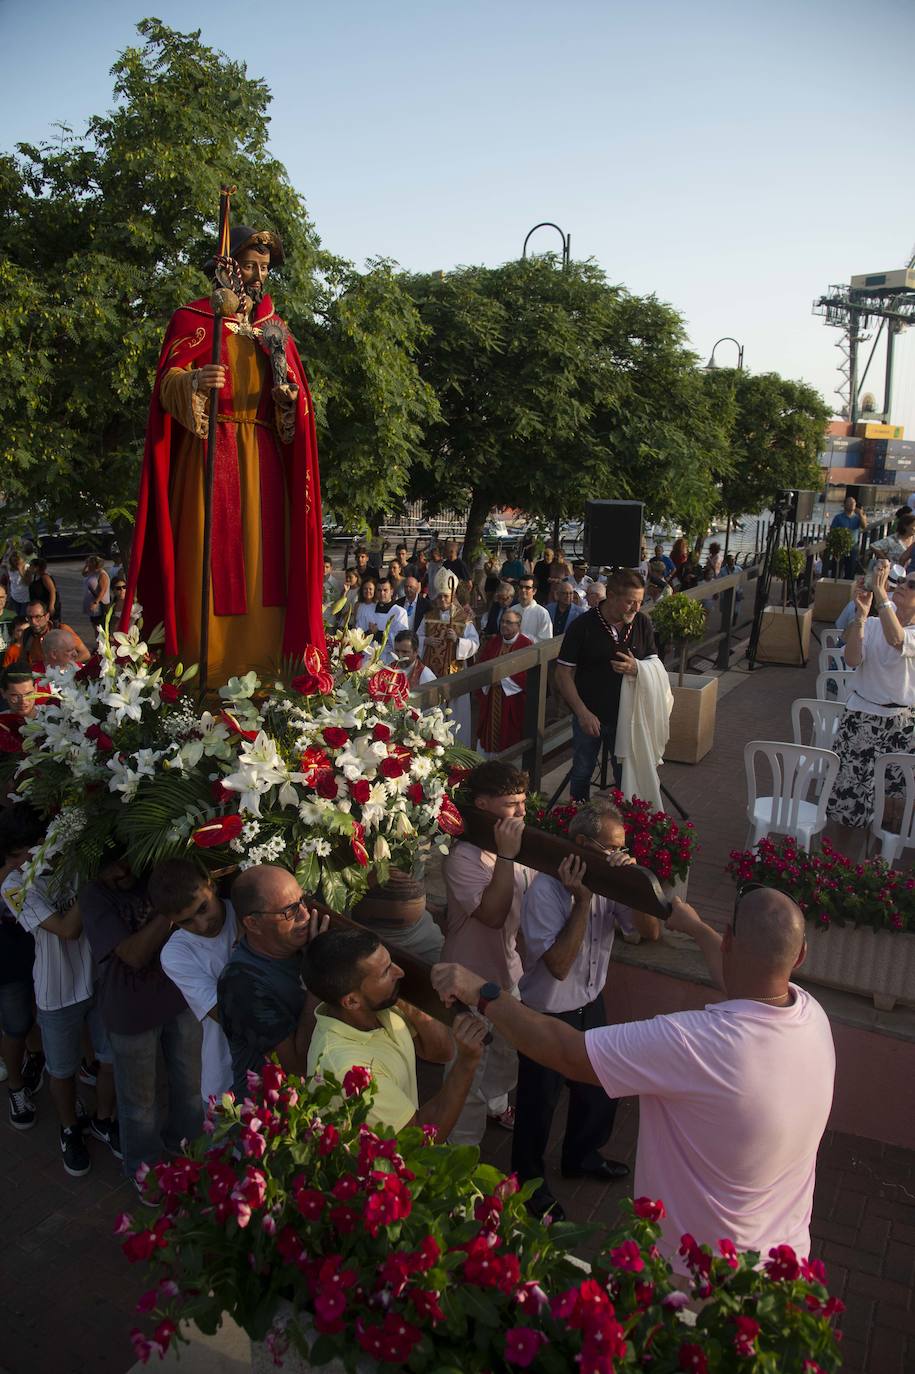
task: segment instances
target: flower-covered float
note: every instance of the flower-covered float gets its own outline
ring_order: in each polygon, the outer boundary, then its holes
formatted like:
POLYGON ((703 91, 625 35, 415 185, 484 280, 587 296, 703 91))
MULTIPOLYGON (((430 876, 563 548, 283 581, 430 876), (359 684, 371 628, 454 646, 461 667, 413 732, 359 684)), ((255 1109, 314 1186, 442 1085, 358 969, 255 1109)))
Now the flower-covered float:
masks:
POLYGON ((100 631, 97 651, 86 665, 52 675, 42 708, 26 720, 6 718, 1 738, 7 785, 49 817, 48 834, 23 872, 24 888, 40 876, 54 885, 74 888, 96 873, 105 846, 116 843, 139 872, 165 858, 193 852, 209 870, 279 862, 294 871, 304 890, 343 912, 397 866, 410 871, 420 853, 462 831, 450 792, 473 756, 454 746, 450 722, 441 708, 414 709, 403 673, 382 665, 368 638, 350 628, 325 653, 311 647, 287 677, 263 685, 253 673, 228 681, 212 702, 199 703, 192 692, 196 670, 157 662, 155 634, 146 641, 135 626, 128 633, 100 631))

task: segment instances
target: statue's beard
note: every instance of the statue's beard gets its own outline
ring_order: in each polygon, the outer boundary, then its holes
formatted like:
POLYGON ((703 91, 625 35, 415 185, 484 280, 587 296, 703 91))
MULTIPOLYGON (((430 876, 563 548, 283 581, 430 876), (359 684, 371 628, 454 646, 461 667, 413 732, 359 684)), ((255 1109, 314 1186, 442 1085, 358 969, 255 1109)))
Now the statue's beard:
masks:
POLYGON ((253 305, 259 304, 264 294, 264 287, 262 283, 258 282, 246 286, 246 295, 253 305))

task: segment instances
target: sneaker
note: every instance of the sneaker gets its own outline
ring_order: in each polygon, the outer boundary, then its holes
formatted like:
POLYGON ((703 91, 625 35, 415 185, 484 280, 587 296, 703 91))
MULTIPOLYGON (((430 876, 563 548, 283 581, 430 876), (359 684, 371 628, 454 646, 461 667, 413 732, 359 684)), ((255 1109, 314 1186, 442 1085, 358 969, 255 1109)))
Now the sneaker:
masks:
POLYGON ((37 1112, 30 1099, 28 1092, 23 1088, 19 1090, 8 1089, 10 1123, 16 1130, 26 1130, 31 1128, 36 1124, 37 1112))
POLYGON ((91 1117, 86 1128, 88 1133, 108 1146, 114 1156, 120 1160, 123 1156, 120 1144, 118 1123, 115 1118, 107 1119, 91 1117))
POLYGON ((495 1124, 507 1131, 513 1131, 515 1126, 515 1108, 510 1105, 501 1114, 489 1114, 488 1119, 495 1124))
POLYGON ((79 1082, 91 1086, 96 1086, 99 1064, 97 1059, 90 1063, 84 1058, 81 1061, 78 1074, 79 1082))
POLYGON ((560 1222, 566 1220, 566 1215, 562 1206, 550 1191, 546 1185, 541 1185, 527 1201, 526 1206, 529 1214, 535 1218, 543 1221, 548 1225, 554 1222, 560 1222))
POLYGON ((65 1172, 74 1177, 82 1177, 91 1170, 91 1162, 79 1126, 60 1127, 59 1137, 65 1172))
POLYGON ((23 1085, 32 1097, 40 1090, 43 1083, 45 1074, 45 1056, 42 1051, 34 1052, 27 1051, 23 1059, 22 1074, 23 1085))

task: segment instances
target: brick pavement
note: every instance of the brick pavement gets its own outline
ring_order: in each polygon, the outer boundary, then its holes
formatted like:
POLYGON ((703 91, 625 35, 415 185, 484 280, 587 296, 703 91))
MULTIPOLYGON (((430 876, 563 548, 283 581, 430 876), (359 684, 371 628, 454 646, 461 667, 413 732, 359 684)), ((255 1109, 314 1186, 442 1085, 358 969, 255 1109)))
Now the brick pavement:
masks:
MULTIPOLYGON (((124 1374, 134 1363, 129 1342, 133 1305, 142 1287, 141 1276, 123 1261, 111 1233, 118 1212, 130 1209, 133 1193, 120 1178, 117 1163, 99 1142, 91 1142, 93 1172, 85 1179, 69 1179, 60 1165, 52 1110, 46 1087, 39 1096, 39 1126, 21 1134, 0 1123, 0 1302, 4 1316, 0 1352, 0 1373, 8 1374, 124 1374)), ((909 1374, 915 1367, 915 1154, 857 1137, 827 1133, 820 1155, 813 1221, 814 1251, 827 1263, 831 1289, 845 1301, 845 1368, 848 1374, 909 1374)), ((790 703, 797 695, 813 695, 814 670, 764 667, 719 701, 717 742, 711 755, 698 766, 664 765, 663 778, 692 814, 703 848, 691 876, 690 896, 705 914, 724 919, 730 907, 734 888, 720 873, 729 849, 744 844, 742 744, 749 738, 787 738, 790 703)), ((565 1112, 564 1100, 558 1110, 547 1162, 554 1189, 572 1219, 612 1226, 625 1185, 604 1186, 586 1181, 566 1182, 559 1177, 557 1140, 565 1112)), ((632 1161, 639 1122, 637 1102, 622 1102, 608 1154, 632 1161)), ((509 1166, 510 1136, 491 1125, 483 1142, 483 1156, 503 1169, 509 1166)), ((181 1364, 193 1374, 193 1361, 185 1356, 181 1364)), ((67 605, 75 605, 74 586, 67 605)), ((89 1102, 92 1090, 80 1089, 89 1102)))

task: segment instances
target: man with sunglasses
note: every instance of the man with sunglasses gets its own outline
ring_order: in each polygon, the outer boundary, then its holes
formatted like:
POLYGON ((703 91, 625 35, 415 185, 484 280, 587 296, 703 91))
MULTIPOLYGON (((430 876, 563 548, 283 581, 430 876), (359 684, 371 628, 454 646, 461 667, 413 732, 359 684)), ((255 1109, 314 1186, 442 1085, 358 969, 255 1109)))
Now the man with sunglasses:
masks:
POLYGON ((255 865, 242 872, 233 885, 231 897, 241 935, 217 984, 218 1015, 231 1050, 234 1091, 239 1100, 247 1095, 247 1072, 259 1073, 269 1055, 275 1052, 284 1070, 305 1075, 311 1029, 310 1018, 305 1016, 306 993, 302 978, 302 952, 311 939, 328 928, 329 918, 308 910, 299 883, 288 870, 272 865, 255 865))
POLYGON ((431 980, 447 1005, 457 998, 483 1012, 496 1030, 533 1060, 572 1081, 600 1086, 609 1097, 638 1096, 641 1114, 633 1195, 663 1199, 666 1210, 659 1247, 678 1273, 687 1272, 678 1250, 684 1233, 717 1250, 720 1238, 731 1238, 739 1250, 768 1254, 771 1247, 787 1243, 801 1256, 809 1255, 816 1154, 831 1108, 836 1057, 828 1018, 817 1001, 790 979, 806 953, 804 915, 789 897, 771 888, 759 887, 741 893, 731 923, 721 936, 684 902, 675 899, 667 928, 690 935, 700 947, 714 983, 723 989, 727 999, 695 1010, 583 1031, 522 1005, 459 965, 436 965, 431 980))

